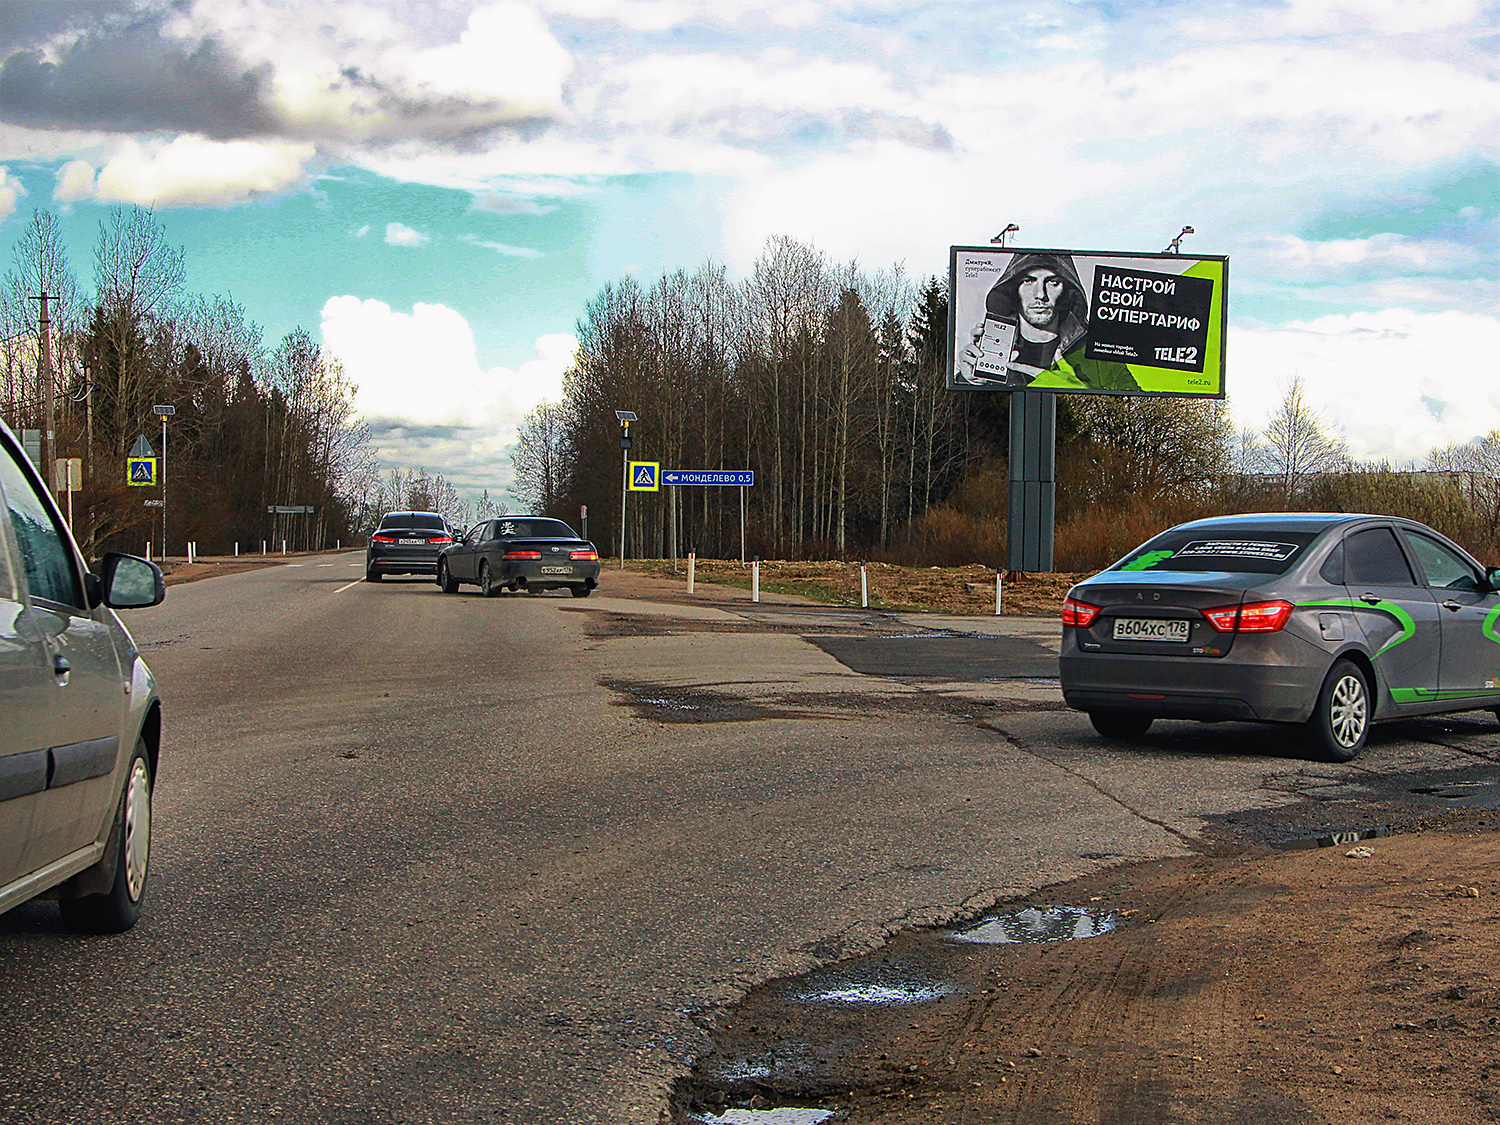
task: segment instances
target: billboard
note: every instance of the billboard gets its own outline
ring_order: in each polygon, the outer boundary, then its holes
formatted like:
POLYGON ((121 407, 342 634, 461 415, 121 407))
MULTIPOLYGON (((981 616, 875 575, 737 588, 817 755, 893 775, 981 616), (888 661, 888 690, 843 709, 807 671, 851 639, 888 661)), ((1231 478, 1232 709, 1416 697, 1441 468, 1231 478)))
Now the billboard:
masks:
POLYGON ((1226 257, 987 247, 950 248, 950 327, 946 386, 951 390, 1036 390, 1112 394, 1223 397, 1228 261, 1226 257))

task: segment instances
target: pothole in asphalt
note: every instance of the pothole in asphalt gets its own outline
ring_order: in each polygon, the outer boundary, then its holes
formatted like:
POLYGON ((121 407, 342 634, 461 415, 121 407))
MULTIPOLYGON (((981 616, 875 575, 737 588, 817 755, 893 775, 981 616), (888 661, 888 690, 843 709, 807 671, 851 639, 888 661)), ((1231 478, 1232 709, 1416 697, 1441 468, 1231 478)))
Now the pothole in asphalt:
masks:
POLYGON ((805 1004, 864 1005, 906 1005, 932 1002, 960 991, 958 986, 947 982, 917 978, 902 972, 900 968, 885 963, 858 960, 812 974, 795 982, 782 993, 785 1000, 805 1004))
POLYGON ((1121 921, 1114 913, 1075 906, 1057 906, 1043 907, 1029 906, 986 918, 976 924, 962 929, 945 931, 946 936, 953 941, 989 944, 1029 944, 1086 939, 1112 933, 1121 921))
POLYGON ((802 1107, 780 1107, 776 1108, 731 1108, 716 1114, 701 1113, 687 1118, 691 1122, 702 1122, 711 1125, 819 1125, 834 1118, 835 1114, 833 1110, 802 1107))

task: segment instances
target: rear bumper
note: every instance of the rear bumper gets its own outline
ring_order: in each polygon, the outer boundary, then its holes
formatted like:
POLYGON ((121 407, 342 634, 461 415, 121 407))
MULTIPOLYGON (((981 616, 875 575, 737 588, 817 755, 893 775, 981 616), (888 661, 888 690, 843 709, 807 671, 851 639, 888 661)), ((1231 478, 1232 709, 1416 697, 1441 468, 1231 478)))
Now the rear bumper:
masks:
POLYGON ((540 590, 582 588, 593 589, 597 587, 601 567, 598 563, 543 564, 535 562, 510 560, 500 562, 497 574, 496 583, 520 589, 540 590), (562 574, 554 572, 565 565, 570 573, 562 574), (554 573, 545 573, 551 568, 554 573))
POLYGON ((437 569, 437 550, 420 554, 396 552, 375 552, 367 553, 366 567, 368 571, 384 574, 435 574, 437 569))
POLYGON ((1232 653, 1222 658, 1195 658, 1080 651, 1070 629, 1065 629, 1059 664, 1063 697, 1068 706, 1082 711, 1105 710, 1133 712, 1163 718, 1266 721, 1300 723, 1309 719, 1333 656, 1288 634, 1253 638, 1239 637, 1232 653))

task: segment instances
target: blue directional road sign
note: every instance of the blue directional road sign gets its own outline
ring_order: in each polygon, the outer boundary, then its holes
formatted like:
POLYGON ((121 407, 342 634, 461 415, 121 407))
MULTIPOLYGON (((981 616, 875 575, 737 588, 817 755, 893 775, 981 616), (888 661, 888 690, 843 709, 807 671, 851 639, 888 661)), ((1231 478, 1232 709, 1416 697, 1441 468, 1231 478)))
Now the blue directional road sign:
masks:
POLYGON ((660 468, 659 463, 642 461, 629 461, 629 469, 628 486, 630 491, 659 491, 660 483, 660 468))
POLYGON ((747 487, 754 485, 754 472, 746 470, 693 470, 669 469, 661 471, 661 484, 665 486, 734 486, 747 487))

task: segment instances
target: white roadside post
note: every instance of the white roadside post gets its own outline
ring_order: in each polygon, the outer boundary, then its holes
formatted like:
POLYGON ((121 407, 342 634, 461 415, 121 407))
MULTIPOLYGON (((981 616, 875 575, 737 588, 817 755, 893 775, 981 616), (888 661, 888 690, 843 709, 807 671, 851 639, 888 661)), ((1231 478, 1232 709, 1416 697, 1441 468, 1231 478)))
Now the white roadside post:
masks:
POLYGON ((869 603, 868 592, 868 585, 867 568, 866 563, 862 561, 860 567, 861 589, 861 608, 868 608, 869 603))
POLYGON ((695 552, 689 552, 687 563, 687 593, 691 595, 694 591, 695 571, 695 563, 696 557, 695 552))
POLYGON ((995 591, 995 615, 1001 615, 1002 609, 1002 587, 1003 571, 997 569, 995 591))
POLYGON ((757 555, 752 562, 752 602, 760 602, 760 563, 757 555))

